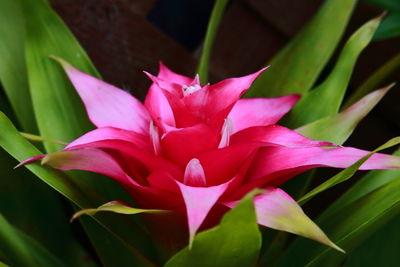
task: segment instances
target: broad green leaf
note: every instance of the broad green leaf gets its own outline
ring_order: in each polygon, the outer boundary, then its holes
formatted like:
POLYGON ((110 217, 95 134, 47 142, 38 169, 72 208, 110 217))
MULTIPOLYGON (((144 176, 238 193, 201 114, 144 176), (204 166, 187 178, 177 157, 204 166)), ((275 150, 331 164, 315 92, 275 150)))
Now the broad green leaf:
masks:
POLYGON ((2 262, 0 262, 0 267, 9 267, 9 266, 2 262))
POLYGON ((208 79, 208 75, 209 61, 212 48, 218 28, 222 18, 223 13, 228 2, 228 0, 216 0, 210 17, 204 42, 197 70, 202 84, 207 83, 208 79))
MULTIPOLYGON (((109 264, 113 262, 115 257, 115 253, 108 249, 113 244, 119 248, 121 247, 121 242, 126 246, 122 247, 130 251, 122 251, 120 248, 118 252, 125 256, 128 252, 131 256, 130 261, 147 266, 151 264, 134 248, 134 245, 141 249, 149 249, 150 244, 146 240, 147 237, 138 229, 136 223, 127 224, 118 217, 97 216, 96 219, 101 225, 115 235, 115 237, 106 233, 100 228, 94 228, 96 225, 86 228, 94 232, 98 235, 88 237, 94 239, 98 238, 96 249, 101 252, 103 258, 109 256, 108 261, 109 264), (110 253, 105 251, 107 248, 110 253), (101 229, 96 231, 93 229, 101 229), (104 244, 100 241, 103 240, 104 244)), ((66 197, 80 208, 90 208, 96 205, 99 201, 96 193, 90 192, 83 193, 70 178, 60 172, 47 168, 36 163, 25 165, 28 169, 43 181, 52 187, 66 197), (88 199, 87 195, 91 195, 91 200, 88 199)), ((0 112, 0 146, 19 161, 41 154, 40 151, 23 138, 4 114, 0 112)))
POLYGON ((382 22, 375 35, 374 36, 374 40, 380 40, 392 38, 400 36, 400 11, 396 11, 398 12, 390 12, 385 18, 382 22))
POLYGON ((378 229, 375 233, 364 241, 348 255, 345 260, 345 266, 361 266, 365 267, 386 266, 397 266, 400 261, 399 246, 400 248, 400 217, 399 215, 378 229))
POLYGON ((182 250, 175 255, 167 262, 166 267, 193 266, 214 266, 218 267, 223 266, 228 266, 233 267, 238 266, 254 266, 258 257, 259 252, 261 245, 261 235, 258 228, 253 202, 253 198, 254 194, 249 194, 232 210, 225 214, 220 224, 212 229, 199 233, 195 238, 191 250, 187 247, 182 250))
POLYGON ((0 251, 5 255, 7 263, 8 263, 12 266, 47 266, 51 267, 58 266, 65 266, 62 262, 49 252, 35 240, 30 237, 12 226, 8 222, 0 213, 0 251))
POLYGON ((8 155, 4 150, 0 148, 0 212, 13 226, 28 234, 40 243, 64 263, 71 266, 93 266, 94 262, 90 258, 88 252, 84 250, 76 238, 68 221, 65 212, 65 203, 62 202, 60 196, 49 187, 24 168, 13 169, 17 162, 8 155))
POLYGON ((328 141, 338 144, 343 144, 351 134, 357 125, 381 99, 393 85, 389 85, 388 87, 372 92, 348 108, 341 112, 318 120, 297 129, 296 131, 312 139, 328 141))
MULTIPOLYGON (((396 179, 376 189, 370 193, 338 209, 334 212, 317 220, 317 222, 338 244, 349 252, 363 242, 370 234, 396 216, 400 214, 400 194, 398 193, 400 189, 400 179, 396 179)), ((282 256, 279 266, 338 266, 343 260, 344 256, 331 250, 318 247, 311 243, 298 239, 289 248, 286 254, 282 256)))
MULTIPOLYGON (((89 207, 93 206, 84 193, 70 180, 65 176, 61 176, 59 172, 46 168, 37 164, 28 164, 26 167, 37 176, 60 193, 79 206, 84 207, 89 207)), ((22 137, 9 120, 1 111, 0 114, 0 146, 16 159, 21 162, 28 158, 42 154, 39 150, 22 137)))
POLYGON ((28 86, 25 60, 24 55, 24 35, 25 31, 24 26, 24 18, 21 10, 19 1, 0 0, 0 81, 3 85, 6 94, 23 129, 30 132, 36 132, 36 125, 33 114, 32 104, 30 101, 30 94, 28 86))
POLYGON ((107 211, 122 214, 128 214, 130 215, 142 213, 158 213, 167 212, 162 210, 146 209, 141 209, 132 207, 131 205, 122 201, 112 201, 102 205, 97 208, 84 209, 79 211, 75 213, 71 219, 71 221, 74 220, 79 217, 86 214, 92 216, 99 212, 107 211))
POLYGON ((348 100, 346 101, 345 108, 349 106, 364 96, 377 88, 387 81, 388 77, 392 75, 396 71, 400 68, 400 53, 399 53, 385 63, 366 80, 362 85, 358 87, 348 100))
POLYGON ((365 156, 353 164, 349 167, 343 170, 336 175, 321 184, 315 188, 298 200, 299 204, 304 204, 308 200, 314 196, 330 188, 331 187, 343 182, 351 178, 361 165, 367 160, 375 153, 388 148, 396 145, 400 143, 400 137, 396 137, 388 141, 384 144, 365 156))
POLYGON ((379 25, 382 17, 378 17, 366 23, 351 36, 345 45, 331 73, 326 80, 314 89, 305 93, 288 116, 286 124, 292 128, 296 128, 324 117, 335 114, 338 112, 348 85, 356 62, 360 54, 363 50, 370 42, 375 31, 379 25))
MULTIPOLYGON (((49 6, 42 1, 30 0, 20 0, 23 5, 24 13, 26 20, 26 37, 25 48, 30 90, 32 98, 33 107, 41 137, 65 141, 69 142, 81 135, 86 131, 92 128, 81 102, 77 94, 66 77, 61 67, 48 56, 52 55, 58 56, 67 60, 83 71, 97 77, 100 76, 90 61, 84 50, 80 46, 71 33, 58 16, 51 10, 49 6)), ((50 143, 44 143, 47 152, 53 152, 63 147, 50 143)))
POLYGON ((251 97, 258 96, 276 96, 285 95, 293 93, 303 93, 310 89, 313 85, 334 51, 346 27, 356 2, 355 0, 326 0, 318 12, 304 28, 266 65, 271 65, 270 69, 261 75, 254 83, 251 90, 248 91, 247 96, 251 97))

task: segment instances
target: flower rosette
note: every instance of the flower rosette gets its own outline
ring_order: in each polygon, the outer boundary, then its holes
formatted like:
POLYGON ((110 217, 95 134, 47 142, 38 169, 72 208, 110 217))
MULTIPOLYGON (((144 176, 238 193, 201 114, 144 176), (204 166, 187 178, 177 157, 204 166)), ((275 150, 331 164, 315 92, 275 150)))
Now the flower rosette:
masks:
MULTIPOLYGON (((198 75, 194 79, 174 73, 161 63, 158 76, 145 73, 152 79, 153 83, 143 104, 128 93, 82 72, 63 61, 59 60, 84 103, 89 117, 96 128, 68 144, 62 151, 36 157, 23 162, 27 163, 40 159, 48 165, 63 170, 77 169, 99 173, 114 179, 129 193, 140 208, 148 209, 167 210, 181 218, 172 226, 178 231, 189 237, 189 245, 201 227, 208 228, 218 223, 224 213, 235 205, 246 194, 257 187, 265 190, 254 198, 254 205, 259 225, 302 235, 338 249, 326 236, 303 212, 298 204, 286 193, 277 187, 297 175, 316 167, 346 168, 370 152, 348 147, 343 147, 327 142, 309 139, 293 130, 275 124, 299 101, 300 95, 291 95, 275 98, 257 98, 239 99, 265 69, 243 77, 227 79, 215 84, 200 85, 198 75)), ((387 169, 400 167, 400 158, 389 155, 374 154, 359 169, 387 169)))

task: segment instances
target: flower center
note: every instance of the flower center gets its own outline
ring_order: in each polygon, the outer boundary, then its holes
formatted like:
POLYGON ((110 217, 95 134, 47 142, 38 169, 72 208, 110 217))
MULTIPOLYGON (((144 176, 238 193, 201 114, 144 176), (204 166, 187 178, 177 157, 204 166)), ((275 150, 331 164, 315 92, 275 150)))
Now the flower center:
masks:
POLYGON ((195 84, 190 86, 184 85, 183 84, 182 89, 184 96, 185 96, 189 95, 203 88, 198 84, 195 84))

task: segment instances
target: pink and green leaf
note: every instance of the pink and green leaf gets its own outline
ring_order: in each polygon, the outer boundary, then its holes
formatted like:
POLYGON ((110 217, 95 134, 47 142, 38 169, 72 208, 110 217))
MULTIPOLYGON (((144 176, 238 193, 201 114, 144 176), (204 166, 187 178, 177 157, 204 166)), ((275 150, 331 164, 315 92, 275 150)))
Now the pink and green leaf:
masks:
POLYGON ((338 144, 343 144, 351 134, 360 121, 371 111, 373 107, 377 104, 393 85, 390 85, 382 89, 377 90, 369 94, 351 106, 337 114, 334 114, 298 128, 296 131, 310 138, 314 139, 327 141, 338 144))

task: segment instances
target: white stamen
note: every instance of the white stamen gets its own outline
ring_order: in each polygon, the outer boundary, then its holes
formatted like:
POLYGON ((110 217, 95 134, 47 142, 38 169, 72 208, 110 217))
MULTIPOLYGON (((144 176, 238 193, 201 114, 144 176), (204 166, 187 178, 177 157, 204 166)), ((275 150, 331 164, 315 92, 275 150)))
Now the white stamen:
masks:
POLYGON ((205 186, 206 182, 204 170, 199 160, 195 158, 192 158, 188 163, 185 170, 184 177, 184 184, 191 186, 205 186))
POLYGON ((198 84, 196 84, 194 85, 189 86, 185 85, 182 86, 182 90, 184 95, 185 96, 189 95, 201 89, 202 87, 198 84))
POLYGON ((221 132, 221 140, 219 144, 218 148, 223 148, 227 146, 229 146, 230 141, 230 137, 233 133, 234 131, 234 127, 233 122, 230 118, 226 118, 224 121, 224 123, 221 132))
POLYGON ((158 128, 155 126, 153 121, 150 121, 149 133, 151 142, 153 146, 154 153, 157 155, 159 155, 160 151, 160 139, 158 131, 158 128))

